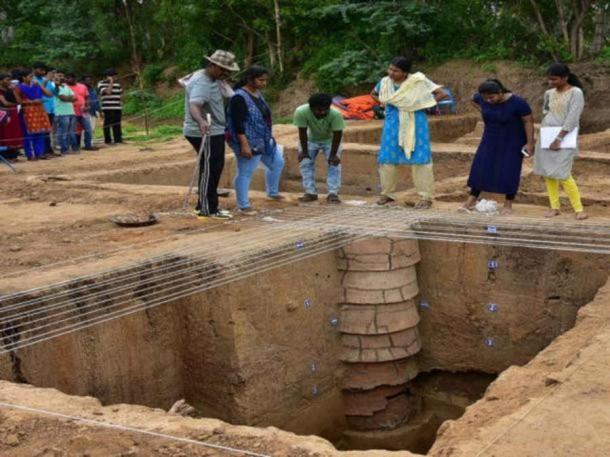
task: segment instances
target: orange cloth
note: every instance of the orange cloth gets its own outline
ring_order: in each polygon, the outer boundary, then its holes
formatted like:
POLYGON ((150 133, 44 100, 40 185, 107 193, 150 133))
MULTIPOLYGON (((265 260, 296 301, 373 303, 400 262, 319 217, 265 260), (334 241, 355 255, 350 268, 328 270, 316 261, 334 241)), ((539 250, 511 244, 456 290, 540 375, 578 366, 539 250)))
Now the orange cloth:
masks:
POLYGON ((373 107, 379 104, 369 95, 358 96, 341 100, 341 106, 334 105, 336 106, 342 114, 345 119, 372 120, 374 117, 373 107))
POLYGON ((51 128, 50 122, 42 104, 35 104, 33 105, 22 105, 23 118, 26 126, 27 132, 31 134, 44 133, 49 132, 51 128))

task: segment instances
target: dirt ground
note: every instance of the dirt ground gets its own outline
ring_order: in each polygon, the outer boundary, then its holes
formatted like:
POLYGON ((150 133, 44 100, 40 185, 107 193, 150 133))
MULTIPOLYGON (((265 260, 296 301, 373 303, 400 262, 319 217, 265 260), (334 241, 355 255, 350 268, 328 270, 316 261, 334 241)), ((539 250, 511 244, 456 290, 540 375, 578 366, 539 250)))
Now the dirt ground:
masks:
MULTIPOLYGON (((0 261, 0 293, 8 293, 61 280, 60 267, 67 267, 77 276, 84 258, 102 265, 114 251, 113 264, 132 258, 136 251, 144 252, 207 231, 239 231, 242 220, 238 217, 228 224, 212 220, 200 220, 182 206, 189 173, 183 185, 141 185, 135 177, 125 182, 100 179, 100 173, 110 175, 150 166, 170 169, 180 163, 194 161, 194 152, 183 139, 177 138, 166 142, 146 145, 131 144, 45 161, 17 163, 18 174, 0 167, 0 242, 4 249, 0 261), (133 229, 120 228, 110 221, 111 216, 130 213, 159 215, 159 224, 133 229)), ((526 366, 509 368, 490 388, 483 399, 468 409, 465 417, 442 426, 439 439, 428 455, 438 457, 492 455, 497 457, 520 456, 602 456, 610 454, 609 387, 606 374, 610 368, 609 293, 607 285, 592 304, 581 310, 578 326, 558 339, 526 366)), ((96 399, 69 397, 52 390, 36 389, 0 382, 0 402, 21 404, 68 414, 98 418, 122 424, 239 447, 274 456, 338 455, 353 456, 412 455, 406 451, 394 454, 377 451, 338 453, 328 442, 314 437, 299 437, 273 429, 237 427, 206 419, 180 419, 158 410, 128 405, 101 408, 96 399)), ((41 413, 0 409, 0 454, 10 456, 50 456, 226 455, 224 451, 195 449, 192 444, 170 442, 160 438, 145 439, 132 432, 108 431, 41 413)), ((599 133, 583 139, 590 147, 577 162, 577 174, 591 219, 582 224, 604 224, 610 217, 608 154, 604 147, 610 139, 610 134, 599 133)), ((477 134, 470 134, 469 142, 435 143, 433 150, 443 159, 435 162, 439 175, 437 208, 453 213, 466 194, 465 179, 477 134)), ((514 212, 524 219, 541 216, 547 202, 539 180, 525 167, 523 192, 514 212)), ((254 207, 269 211, 297 205, 298 192, 285 192, 285 202, 268 201, 261 191, 252 191, 254 207)), ((364 154, 361 172, 376 176, 374 154, 364 154)), ((294 143, 294 129, 289 126, 278 127, 277 138, 286 143, 294 143)), ((412 187, 400 192, 400 206, 416 198, 412 187)), ((343 195, 344 200, 376 201, 375 195, 343 195)), ((222 207, 235 208, 234 195, 222 200, 222 207)), ((567 210, 557 221, 573 221, 573 215, 567 210)))
MULTIPOLYGON (((543 67, 535 68, 507 61, 500 61, 489 63, 478 63, 466 60, 453 60, 439 66, 433 67, 425 66, 417 69, 426 73, 432 80, 451 89, 457 100, 459 113, 471 113, 475 111, 470 105, 469 101, 479 85, 487 78, 498 78, 510 89, 527 100, 538 117, 541 113, 543 96, 547 86, 543 67)), ((579 76, 584 85, 587 104, 583 116, 582 131, 589 133, 601 131, 607 129, 610 116, 610 104, 608 98, 610 87, 610 68, 593 62, 586 62, 570 65, 572 71, 579 76)), ((308 97, 316 88, 314 82, 300 77, 288 86, 287 90, 283 91, 273 107, 279 116, 291 116, 295 108, 306 101, 308 97)), ((343 95, 352 96, 369 93, 373 85, 363 85, 352 89, 343 95)))
MULTIPOLYGON (((467 408, 465 415, 458 420, 445 422, 439 431, 439 439, 427 455, 431 457, 464 457, 483 456, 506 457, 604 457, 610 453, 610 386, 607 375, 610 368, 610 284, 601 289, 593 302, 580 310, 577 325, 556 340, 524 367, 510 367, 489 387, 481 400, 467 408)), ((0 382, 0 450, 3 455, 15 457, 122 456, 205 456, 235 455, 230 452, 204 448, 196 444, 180 442, 180 438, 204 441, 210 444, 248 450, 251 455, 276 456, 407 457, 415 455, 406 451, 396 452, 377 451, 339 452, 321 438, 298 436, 272 428, 235 427, 213 419, 191 419, 170 415, 160 410, 130 405, 116 405, 103 407, 93 398, 67 396, 54 390, 0 382), (79 422, 78 418, 106 423, 106 428, 97 424, 79 422), (10 409, 13 404, 24 406, 30 410, 10 409), (163 437, 143 434, 142 431, 167 435, 163 437)))

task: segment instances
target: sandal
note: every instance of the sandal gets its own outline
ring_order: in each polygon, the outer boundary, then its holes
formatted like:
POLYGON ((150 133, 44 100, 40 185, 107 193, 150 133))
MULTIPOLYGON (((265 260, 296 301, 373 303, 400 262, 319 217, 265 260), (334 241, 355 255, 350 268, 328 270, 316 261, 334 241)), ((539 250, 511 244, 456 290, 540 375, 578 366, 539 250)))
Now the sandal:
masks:
POLYGON ((386 205, 386 204, 394 202, 395 200, 387 196, 383 195, 378 199, 377 204, 380 205, 386 205))
POLYGON ((414 208, 417 209, 428 209, 432 207, 432 200, 425 199, 421 199, 415 204, 414 208))

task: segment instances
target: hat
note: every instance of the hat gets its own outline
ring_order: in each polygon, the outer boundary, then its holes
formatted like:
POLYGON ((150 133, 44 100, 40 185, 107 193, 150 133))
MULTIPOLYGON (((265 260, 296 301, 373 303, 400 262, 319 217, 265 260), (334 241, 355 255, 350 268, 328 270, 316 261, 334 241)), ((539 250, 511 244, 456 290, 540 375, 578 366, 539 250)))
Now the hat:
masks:
POLYGON ((205 56, 205 59, 214 64, 220 67, 233 72, 239 71, 240 69, 239 65, 235 61, 235 56, 233 53, 223 50, 217 50, 210 56, 205 56))

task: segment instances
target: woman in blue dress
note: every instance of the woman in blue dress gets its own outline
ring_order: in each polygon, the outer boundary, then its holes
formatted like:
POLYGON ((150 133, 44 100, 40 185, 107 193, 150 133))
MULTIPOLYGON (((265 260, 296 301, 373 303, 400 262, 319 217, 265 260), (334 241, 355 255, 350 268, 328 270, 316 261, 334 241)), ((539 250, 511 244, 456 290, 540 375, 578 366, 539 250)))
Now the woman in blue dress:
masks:
POLYGON ((468 199, 459 210, 466 211, 473 209, 481 192, 505 194, 505 201, 501 214, 511 214, 512 204, 519 187, 523 157, 534 155, 534 122, 531 109, 526 100, 512 93, 504 87, 499 80, 490 79, 482 83, 473 99, 474 106, 480 110, 484 123, 484 132, 471 167, 468 184, 471 189, 468 199))
POLYGON ((398 166, 410 165, 413 183, 420 197, 415 207, 419 209, 429 208, 432 204, 434 180, 432 165, 432 155, 430 143, 430 134, 425 109, 435 106, 437 102, 447 97, 447 93, 438 85, 429 80, 422 72, 411 73, 411 61, 404 57, 394 57, 387 70, 388 75, 377 84, 371 95, 385 106, 385 120, 383 128, 380 149, 378 156, 379 171, 382 190, 378 204, 383 205, 393 202, 396 198, 394 193, 398 182, 398 166))

